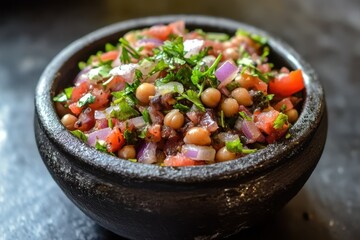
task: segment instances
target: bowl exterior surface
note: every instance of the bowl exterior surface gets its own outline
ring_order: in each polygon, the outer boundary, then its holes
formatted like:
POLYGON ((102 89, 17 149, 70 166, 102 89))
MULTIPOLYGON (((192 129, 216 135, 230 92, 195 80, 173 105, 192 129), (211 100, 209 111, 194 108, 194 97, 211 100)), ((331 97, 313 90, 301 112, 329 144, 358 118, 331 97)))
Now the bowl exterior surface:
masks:
POLYGON ((293 68, 301 67, 307 75, 305 81, 307 89, 304 111, 301 115, 298 123, 294 125, 291 133, 295 137, 258 152, 251 157, 214 166, 178 168, 164 168, 120 160, 94 150, 74 137, 61 125, 51 102, 51 94, 75 76, 77 62, 84 59, 91 53, 100 48, 107 42, 112 42, 129 30, 172 21, 178 19, 184 19, 190 28, 203 28, 208 31, 234 32, 239 27, 258 33, 267 34, 246 25, 229 20, 200 16, 168 16, 157 18, 147 18, 115 24, 91 34, 75 42, 50 63, 40 80, 36 93, 34 122, 36 139, 41 157, 52 176, 67 196, 85 213, 102 226, 122 236, 132 239, 212 239, 232 235, 255 224, 281 209, 301 188, 312 172, 321 156, 325 144, 327 129, 327 115, 323 91, 313 71, 293 50, 277 40, 270 40, 270 46, 279 53, 274 58, 281 64, 287 64, 293 68))

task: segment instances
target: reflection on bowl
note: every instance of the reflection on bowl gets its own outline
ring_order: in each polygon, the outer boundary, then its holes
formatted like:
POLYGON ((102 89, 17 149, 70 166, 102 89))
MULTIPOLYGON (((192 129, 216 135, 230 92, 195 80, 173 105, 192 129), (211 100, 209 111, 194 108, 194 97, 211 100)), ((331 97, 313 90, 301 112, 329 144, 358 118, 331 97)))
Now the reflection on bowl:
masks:
POLYGON ((327 127, 327 115, 323 90, 314 72, 309 65, 302 60, 297 53, 284 43, 270 36, 265 32, 250 26, 229 20, 213 17, 178 15, 137 19, 114 24, 92 33, 74 42, 57 55, 45 70, 38 83, 35 100, 35 129, 36 139, 41 156, 50 173, 68 197, 85 213, 102 226, 122 236, 133 239, 198 239, 217 238, 234 234, 259 222, 280 209, 299 191, 310 175, 321 156, 326 139, 327 127), (271 60, 275 64, 303 70, 306 89, 302 111, 298 120, 290 130, 291 138, 272 144, 257 152, 233 161, 201 166, 176 168, 136 163, 119 159, 98 151, 82 142, 65 129, 59 120, 52 102, 52 94, 67 86, 77 74, 77 63, 85 59, 109 42, 116 42, 120 36, 132 29, 139 29, 162 23, 168 23, 181 19, 185 20, 188 29, 202 28, 206 31, 221 32, 232 34, 239 28, 269 37, 269 44, 272 51, 271 60))

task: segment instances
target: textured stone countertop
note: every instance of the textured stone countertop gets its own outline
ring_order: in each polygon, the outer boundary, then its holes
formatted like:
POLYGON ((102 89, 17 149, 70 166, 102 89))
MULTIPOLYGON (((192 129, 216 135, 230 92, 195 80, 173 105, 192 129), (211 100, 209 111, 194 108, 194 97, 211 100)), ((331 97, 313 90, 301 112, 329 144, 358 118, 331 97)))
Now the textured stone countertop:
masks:
POLYGON ((220 1, 215 0, 199 1, 175 0, 176 1, 146 0, 123 1, 107 0, 92 4, 82 1, 70 4, 71 1, 33 1, 32 5, 23 0, 15 0, 9 6, 2 4, 0 11, 0 186, 0 239, 122 239, 100 227, 76 208, 65 196, 48 173, 38 153, 34 139, 33 126, 34 107, 33 102, 35 86, 41 73, 49 61, 63 48, 76 39, 102 26, 129 18, 153 15, 178 13, 214 15, 236 19, 262 28, 286 41, 298 51, 316 70, 325 88, 329 113, 329 127, 327 143, 320 162, 310 178, 298 195, 274 218, 262 225, 233 237, 230 239, 306 239, 359 239, 360 205, 360 104, 359 96, 360 86, 359 70, 360 66, 360 0, 306 0, 238 1, 234 0, 220 1))

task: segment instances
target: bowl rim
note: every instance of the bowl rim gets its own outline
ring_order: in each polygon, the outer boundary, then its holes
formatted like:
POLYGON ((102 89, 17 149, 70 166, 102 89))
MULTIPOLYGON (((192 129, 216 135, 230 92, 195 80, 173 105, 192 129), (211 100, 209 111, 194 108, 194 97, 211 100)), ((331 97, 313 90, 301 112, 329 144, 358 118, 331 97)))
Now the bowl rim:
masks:
POLYGON ((289 159, 305 140, 312 136, 319 124, 325 108, 324 92, 315 72, 300 56, 293 48, 265 31, 241 22, 224 18, 200 15, 167 15, 132 19, 112 24, 90 33, 73 42, 56 55, 43 72, 36 87, 35 100, 35 113, 41 127, 50 141, 60 147, 64 153, 72 156, 74 163, 91 170, 95 174, 112 176, 115 181, 125 178, 129 180, 160 182, 193 183, 217 181, 251 177, 255 174, 276 166, 289 159), (235 32, 237 28, 242 28, 250 32, 266 36, 271 49, 285 59, 292 68, 301 68, 303 72, 306 96, 303 103, 303 108, 297 121, 290 130, 291 138, 280 141, 269 145, 265 148, 253 153, 235 160, 207 165, 183 167, 165 167, 156 165, 136 163, 118 158, 99 151, 83 142, 71 134, 61 123, 56 113, 52 100, 52 94, 54 82, 60 75, 59 70, 73 55, 79 52, 86 46, 96 42, 105 37, 119 32, 142 28, 158 24, 171 22, 178 20, 184 20, 186 24, 199 26, 220 28, 235 32))

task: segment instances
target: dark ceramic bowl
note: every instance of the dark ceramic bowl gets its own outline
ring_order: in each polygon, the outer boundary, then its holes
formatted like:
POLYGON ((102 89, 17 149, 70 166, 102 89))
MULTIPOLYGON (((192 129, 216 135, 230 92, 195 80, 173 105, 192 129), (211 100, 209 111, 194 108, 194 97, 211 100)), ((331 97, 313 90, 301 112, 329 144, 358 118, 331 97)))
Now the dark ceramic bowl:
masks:
POLYGON ((322 153, 326 138, 327 128, 327 116, 323 90, 313 70, 301 58, 296 52, 284 43, 253 27, 237 22, 219 18, 200 16, 166 16, 139 19, 127 21, 108 26, 90 34, 74 42, 57 55, 45 70, 40 79, 36 90, 35 105, 35 133, 39 151, 46 166, 54 179, 69 198, 86 214, 102 226, 124 237, 134 239, 212 239, 232 235, 259 222, 280 209, 301 189, 315 167, 322 153), (78 72, 77 63, 86 59, 91 54, 102 48, 108 42, 116 42, 123 34, 132 29, 139 29, 156 24, 165 23, 184 18, 188 29, 202 28, 206 31, 233 33, 240 28, 269 37, 269 44, 272 50, 271 61, 280 66, 284 65, 292 69, 299 68, 303 70, 306 88, 302 111, 298 120, 290 130, 292 138, 270 145, 262 150, 237 160, 204 166, 174 168, 136 163, 116 158, 98 151, 73 136, 60 122, 51 99, 55 92, 70 84, 78 72))

